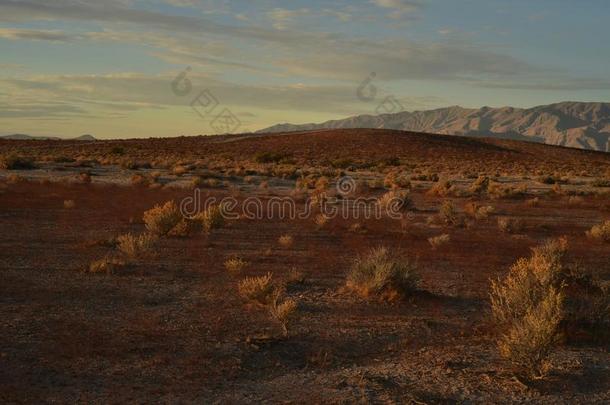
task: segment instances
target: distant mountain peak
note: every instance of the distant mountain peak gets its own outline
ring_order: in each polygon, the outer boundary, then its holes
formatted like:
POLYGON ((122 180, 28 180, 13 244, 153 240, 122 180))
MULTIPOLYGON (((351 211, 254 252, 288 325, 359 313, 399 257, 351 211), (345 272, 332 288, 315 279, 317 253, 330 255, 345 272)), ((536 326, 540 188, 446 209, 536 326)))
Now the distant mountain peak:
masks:
POLYGON ((97 139, 93 136, 89 134, 85 134, 75 138, 63 138, 51 136, 35 136, 24 134, 12 134, 8 135, 0 136, 0 139, 17 140, 66 140, 89 141, 96 141, 97 139))
POLYGON ((362 115, 316 124, 312 123, 299 125, 287 124, 280 124, 258 131, 258 133, 272 133, 326 129, 355 128, 378 128, 455 135, 461 135, 526 140, 556 145, 610 152, 610 103, 594 102, 579 102, 567 101, 558 103, 527 108, 519 108, 507 106, 498 108, 486 106, 479 109, 471 109, 458 106, 453 106, 424 111, 405 112, 379 115, 362 115))

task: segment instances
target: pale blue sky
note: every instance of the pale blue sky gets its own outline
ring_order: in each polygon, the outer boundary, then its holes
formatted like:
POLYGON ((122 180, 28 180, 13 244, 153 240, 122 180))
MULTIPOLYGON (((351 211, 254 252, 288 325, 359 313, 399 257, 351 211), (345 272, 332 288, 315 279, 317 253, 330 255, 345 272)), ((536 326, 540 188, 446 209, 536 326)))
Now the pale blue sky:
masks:
POLYGON ((250 131, 281 122, 304 123, 373 112, 384 97, 394 95, 406 110, 420 110, 455 105, 470 107, 510 105, 524 107, 561 101, 610 101, 610 50, 606 26, 610 16, 610 3, 603 0, 387 0, 337 1, 113 0, 0 0, 0 133, 72 136, 90 132, 101 138, 163 136, 224 132, 214 119, 227 108, 237 119, 236 131, 250 131), (356 89, 371 72, 375 72, 376 100, 362 101, 356 95, 356 89), (189 104, 205 89, 219 104, 209 112, 193 110, 189 104), (192 89, 186 96, 172 92, 171 82, 187 66, 192 89))

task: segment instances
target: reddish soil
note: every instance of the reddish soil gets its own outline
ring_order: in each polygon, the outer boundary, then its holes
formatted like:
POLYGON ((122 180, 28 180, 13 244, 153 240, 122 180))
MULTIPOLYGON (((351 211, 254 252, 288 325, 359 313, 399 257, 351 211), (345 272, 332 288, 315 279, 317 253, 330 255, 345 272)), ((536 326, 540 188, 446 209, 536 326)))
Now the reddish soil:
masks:
POLYGON ((116 148, 122 149, 121 156, 137 159, 152 160, 161 157, 185 161, 213 156, 227 158, 237 161, 248 159, 261 152, 273 152, 294 158, 299 164, 326 165, 336 160, 346 159, 358 162, 375 163, 385 159, 399 157, 414 165, 418 165, 438 171, 466 170, 523 172, 541 170, 549 172, 568 170, 577 171, 590 171, 590 175, 605 175, 610 168, 610 154, 606 153, 509 140, 438 135, 387 130, 361 129, 344 129, 269 135, 239 135, 216 137, 208 136, 135 140, 85 142, 73 141, 26 141, 0 140, 0 151, 13 151, 39 157, 112 157, 116 148))
MULTIPOLYGON (((106 242, 119 234, 143 232, 142 213, 157 203, 189 197, 189 189, 21 181, 0 183, 0 403, 116 403, 121 402, 242 403, 265 402, 306 403, 462 403, 608 403, 610 399, 610 356, 607 345, 566 339, 552 355, 553 368, 546 379, 525 384, 514 376, 509 364, 498 355, 488 301, 489 279, 506 274, 510 265, 548 237, 568 236, 570 261, 577 260, 605 281, 610 279, 610 245, 586 239, 585 231, 610 216, 607 194, 585 196, 577 206, 568 206, 567 196, 542 196, 538 207, 527 206, 522 199, 476 201, 496 207, 493 215, 466 228, 427 225, 426 219, 437 212, 442 200, 417 189, 412 194, 416 208, 408 221, 333 219, 321 229, 312 220, 242 219, 229 222, 224 228, 187 238, 162 238, 154 256, 119 274, 89 274, 81 270, 114 249, 106 242), (381 244, 417 262, 423 279, 418 293, 406 300, 389 304, 358 298, 342 288, 353 258, 381 244), (294 267, 306 274, 305 284, 288 289, 287 294, 299 301, 299 317, 285 338, 264 311, 244 302, 237 293, 237 278, 226 271, 222 262, 236 255, 249 262, 245 275, 261 275, 271 271, 280 280, 294 267), (522 218, 526 227, 515 236, 498 231, 498 215, 522 218), (447 244, 433 250, 426 239, 446 233, 452 237, 447 244), (293 235, 294 246, 283 247, 277 242, 281 235, 293 235), (349 230, 358 221, 367 232, 349 230), (75 208, 64 208, 65 200, 74 200, 75 208)), ((328 160, 342 157, 376 159, 391 156, 432 160, 440 149, 464 160, 502 159, 502 164, 542 161, 578 171, 582 165, 604 171, 610 161, 607 155, 515 142, 438 137, 428 141, 428 135, 366 132, 350 147, 355 135, 350 130, 216 142, 204 138, 123 142, 131 153, 149 156, 166 147, 178 155, 182 151, 252 154, 262 150, 288 151, 297 158, 328 160)), ((54 142, 17 143, 0 150, 42 148, 44 153, 88 153, 88 148, 106 148, 105 143, 69 144, 60 152, 54 142)), ((460 212, 469 199, 451 197, 460 212)), ((224 188, 211 191, 212 196, 226 196, 230 192, 224 188)), ((266 196, 280 191, 270 188, 266 196)))

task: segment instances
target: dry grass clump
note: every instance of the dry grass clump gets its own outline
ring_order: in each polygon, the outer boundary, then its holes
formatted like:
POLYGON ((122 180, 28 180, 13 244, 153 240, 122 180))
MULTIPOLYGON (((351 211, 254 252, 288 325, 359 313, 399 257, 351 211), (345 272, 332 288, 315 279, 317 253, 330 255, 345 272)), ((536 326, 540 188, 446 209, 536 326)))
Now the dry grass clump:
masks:
POLYGON ((323 228, 329 221, 330 220, 329 217, 323 214, 318 214, 314 219, 315 224, 320 228, 323 228))
POLYGON ((610 242, 610 219, 600 224, 593 226, 590 230, 586 232, 587 237, 591 239, 597 240, 603 242, 610 242))
POLYGON ((428 224, 430 225, 437 224, 435 225, 457 226, 459 227, 468 225, 463 215, 459 214, 454 204, 449 200, 445 200, 439 209, 438 214, 428 217, 428 224))
POLYGON ((224 262, 224 266, 227 271, 232 274, 236 274, 241 273, 244 268, 248 265, 248 263, 242 259, 237 257, 236 257, 228 259, 224 262))
POLYGON ((212 205, 204 211, 196 216, 193 220, 199 222, 202 226, 205 232, 209 232, 214 229, 218 229, 224 226, 226 221, 224 216, 222 207, 219 205, 212 205))
POLYGON ((92 181, 91 174, 87 172, 81 172, 77 177, 77 181, 84 184, 90 184, 92 181))
POLYGON ((271 302, 268 307, 269 313, 272 319, 273 319, 280 324, 284 336, 288 336, 288 327, 291 321, 292 321, 296 318, 298 305, 296 300, 289 298, 282 299, 283 293, 279 290, 277 290, 271 302))
POLYGON ((504 217, 500 217, 502 218, 498 218, 498 228, 503 232, 512 234, 522 232, 524 228, 524 224, 522 220, 518 218, 504 217))
POLYGON ((169 201, 162 205, 156 205, 151 209, 144 213, 143 218, 147 231, 156 236, 167 236, 172 230, 181 220, 183 218, 176 205, 173 201, 169 201))
POLYGON ((167 236, 172 237, 183 238, 188 237, 200 232, 202 228, 202 224, 198 221, 186 218, 182 218, 168 233, 167 236))
POLYGON ((493 206, 482 206, 475 202, 470 202, 465 205, 464 212, 473 218, 477 220, 483 220, 488 218, 495 210, 493 206))
POLYGON ((385 177, 383 181, 385 187, 394 189, 396 188, 407 189, 411 189, 412 185, 409 177, 405 175, 398 172, 389 172, 385 177))
POLYGON ((417 266, 409 261, 401 258, 391 256, 388 250, 384 247, 380 247, 372 250, 366 255, 355 260, 350 271, 347 276, 346 285, 347 288, 366 298, 373 296, 377 297, 382 300, 392 300, 406 296, 413 292, 417 288, 419 281, 419 276, 417 273, 417 266))
POLYGON ((412 209, 414 205, 412 200, 409 195, 409 192, 405 190, 391 190, 381 196, 378 200, 378 204, 380 208, 386 210, 391 211, 395 213, 407 210, 412 209))
POLYGON ((157 242, 158 240, 157 236, 149 233, 145 233, 140 235, 133 235, 129 233, 119 236, 117 239, 117 248, 124 256, 131 260, 135 260, 143 257, 151 251, 157 242))
POLYGON ((265 308, 266 308, 271 319, 278 323, 282 330, 283 336, 288 336, 288 326, 296 317, 298 313, 298 302, 294 299, 285 297, 285 287, 274 283, 272 279, 272 273, 267 273, 266 275, 257 277, 246 277, 238 283, 238 290, 240 295, 247 300, 265 308))
POLYGON ((123 269, 128 265, 125 261, 119 258, 108 255, 102 259, 91 262, 86 272, 98 274, 100 273, 113 274, 118 271, 123 269))
POLYGON ((492 281, 490 297, 493 317, 501 331, 498 343, 501 355, 511 361, 516 368, 530 378, 539 378, 544 376, 549 368, 548 357, 558 340, 559 332, 558 328, 564 313, 563 304, 564 300, 563 281, 564 268, 562 262, 567 250, 567 241, 563 239, 549 241, 532 250, 532 255, 529 259, 522 258, 513 265, 505 278, 492 281))
POLYGON ((195 188, 219 188, 222 184, 220 180, 214 177, 207 175, 197 175, 192 180, 192 186, 195 188))
POLYGON ((529 207, 537 207, 540 205, 540 201, 539 197, 535 197, 525 201, 525 204, 529 207))
POLYGON ((429 238, 428 237, 428 241, 433 248, 434 249, 436 249, 441 246, 449 242, 451 238, 449 234, 445 234, 437 236, 429 238))
POLYGON ((610 179, 597 179, 591 182, 591 186, 594 187, 605 188, 610 187, 610 179))
POLYGON ((476 194, 481 194, 487 192, 490 182, 490 181, 489 177, 485 176, 479 176, 471 185, 469 189, 470 192, 476 194))
POLYGON ((272 280, 272 274, 270 272, 263 276, 254 276, 245 278, 238 283, 238 290, 240 295, 247 300, 253 302, 263 305, 266 305, 270 303, 273 297, 275 290, 272 280))
POLYGON ((504 186, 499 183, 491 183, 488 188, 488 192, 489 196, 495 199, 515 199, 524 197, 527 193, 527 185, 524 184, 516 187, 508 186, 504 186))
POLYGON ((190 168, 186 166, 182 165, 178 165, 172 168, 172 173, 177 176, 181 176, 189 172, 190 168))
POLYGON ((455 193, 456 189, 452 182, 446 179, 441 179, 430 188, 427 193, 428 195, 442 197, 447 197, 455 193))
POLYGON ((285 283, 287 287, 290 287, 304 284, 306 281, 306 274, 294 267, 292 267, 288 272, 286 275, 285 279, 285 283))
POLYGON ((6 183, 9 184, 15 184, 20 183, 25 181, 27 180, 23 177, 14 173, 10 173, 6 178, 6 183))
POLYGON ((290 235, 283 235, 278 238, 278 242, 282 247, 286 248, 290 248, 294 243, 294 238, 290 235))
POLYGON ((583 197, 579 196, 569 196, 568 199, 567 203, 568 207, 574 208, 575 207, 579 207, 583 205, 585 201, 583 197))
POLYGON ((5 170, 29 170, 37 168, 35 164, 31 159, 20 156, 14 155, 8 155, 6 156, 0 156, 0 169, 5 170))
POLYGON ((371 190, 375 190, 384 188, 384 181, 378 178, 374 178, 376 179, 372 179, 366 182, 367 188, 371 190))

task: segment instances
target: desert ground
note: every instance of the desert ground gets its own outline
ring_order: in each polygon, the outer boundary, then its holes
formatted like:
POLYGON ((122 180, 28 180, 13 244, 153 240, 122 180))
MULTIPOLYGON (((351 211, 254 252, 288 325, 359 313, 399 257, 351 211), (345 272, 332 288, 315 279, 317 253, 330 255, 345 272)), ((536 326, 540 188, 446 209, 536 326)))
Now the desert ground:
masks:
POLYGON ((610 238, 602 226, 610 219, 610 154, 508 140, 446 136, 383 130, 328 130, 267 135, 245 135, 112 141, 0 141, 4 165, 0 177, 0 401, 4 403, 428 403, 608 403, 610 399, 610 299, 610 238), (503 280, 515 263, 549 240, 562 240, 567 247, 561 261, 570 274, 557 283, 565 302, 545 358, 545 374, 533 376, 500 351, 498 343, 507 326, 498 324, 490 297, 493 280, 503 280), (176 207, 199 192, 203 200, 232 198, 240 208, 248 198, 265 203, 279 197, 292 200, 300 211, 312 205, 311 216, 283 219, 267 208, 254 219, 242 211, 237 217, 213 221, 211 214, 178 219, 183 226, 128 249, 120 235, 147 235, 159 229, 151 226, 151 208, 173 201, 176 207), (418 275, 409 291, 384 288, 381 295, 348 282, 356 264, 380 246, 418 275), (381 201, 387 193, 409 202, 400 208, 400 219, 388 215, 366 218, 354 202, 358 197, 381 201), (269 273, 271 302, 247 294, 246 282, 262 282, 269 273), (329 217, 313 203, 329 199, 333 204, 351 207, 347 216, 329 217), (278 315, 278 304, 291 303, 288 317, 278 315))

